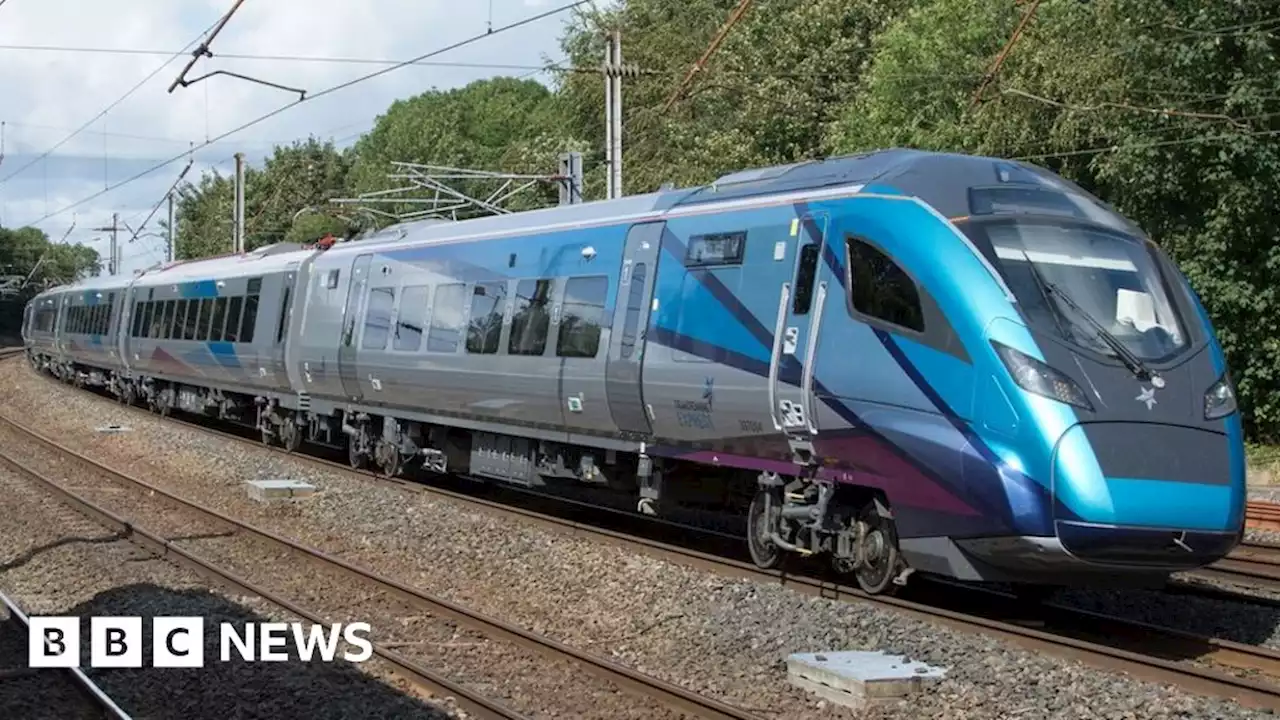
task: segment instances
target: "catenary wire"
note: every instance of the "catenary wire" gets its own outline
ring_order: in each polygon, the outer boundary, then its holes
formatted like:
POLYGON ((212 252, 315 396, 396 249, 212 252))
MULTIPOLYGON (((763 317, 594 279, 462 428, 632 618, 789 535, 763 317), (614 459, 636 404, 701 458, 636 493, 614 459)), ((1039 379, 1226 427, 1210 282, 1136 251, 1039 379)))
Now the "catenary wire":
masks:
POLYGON ((591 0, 577 0, 470 37, 424 54, 329 87, 280 107, 221 134, 129 177, 50 213, 25 225, 34 226, 133 182, 187 156, 192 152, 206 147, 278 115, 292 108, 386 74, 411 64, 478 42, 482 40, 576 8, 591 2, 591 0))
POLYGON ((163 63, 157 67, 120 97, 92 118, 43 153, 0 180, 0 186, 38 162, 46 158, 60 147, 81 133, 124 101, 184 53, 199 42, 201 38, 213 28, 212 24, 201 33, 181 50, 174 53, 163 63))

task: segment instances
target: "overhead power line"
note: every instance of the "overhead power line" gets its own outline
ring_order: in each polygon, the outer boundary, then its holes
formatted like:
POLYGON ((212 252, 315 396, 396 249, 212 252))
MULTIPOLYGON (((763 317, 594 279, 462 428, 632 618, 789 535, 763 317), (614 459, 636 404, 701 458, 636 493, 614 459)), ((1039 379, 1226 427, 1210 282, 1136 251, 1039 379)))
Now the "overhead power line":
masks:
POLYGON ((741 19, 751 4, 752 0, 740 0, 739 4, 734 9, 726 22, 718 32, 702 55, 690 69, 684 78, 671 94, 664 107, 663 112, 668 112, 693 81, 698 72, 704 69, 707 63, 732 30, 741 19))
POLYGON ((43 153, 0 180, 0 186, 14 177, 48 156, 85 130, 120 104, 158 74, 191 46, 196 44, 208 29, 206 29, 181 50, 175 53, 120 97, 88 121, 62 139, 43 153))
POLYGON ((412 64, 477 42, 576 8, 588 3, 593 0, 577 0, 569 3, 473 36, 419 56, 335 85, 289 103, 225 132, 198 145, 185 152, 176 155, 99 191, 45 215, 26 225, 35 225, 82 205, 130 183, 134 182, 162 168, 187 156, 196 150, 202 149, 280 114, 292 108, 386 74, 412 64))

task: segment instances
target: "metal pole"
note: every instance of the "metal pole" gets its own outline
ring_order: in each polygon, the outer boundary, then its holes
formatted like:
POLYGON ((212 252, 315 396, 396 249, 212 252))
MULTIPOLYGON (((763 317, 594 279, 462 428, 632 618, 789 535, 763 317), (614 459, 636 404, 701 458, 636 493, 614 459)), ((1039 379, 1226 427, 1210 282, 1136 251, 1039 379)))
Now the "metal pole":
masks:
POLYGON ((606 146, 605 150, 606 164, 606 199, 615 199, 615 190, 613 168, 615 162, 614 151, 614 104, 613 100, 615 89, 612 76, 612 62, 614 55, 613 48, 616 41, 616 35, 610 34, 607 41, 606 55, 604 62, 604 72, 606 123, 606 146))
POLYGON ((168 218, 165 259, 166 263, 173 261, 174 253, 174 240, 175 236, 174 221, 174 202, 172 190, 167 196, 168 206, 168 218))
POLYGON ((612 60, 614 71, 611 75, 614 84, 612 96, 613 110, 612 114, 613 126, 612 134, 613 150, 613 164, 609 167, 613 177, 614 197, 619 198, 624 195, 623 184, 622 93, 622 48, 620 31, 614 31, 612 46, 612 60))
POLYGON ((235 193, 235 206, 233 252, 238 253, 244 252, 244 172, 243 153, 237 152, 235 156, 236 170, 235 193))
POLYGON ((108 275, 113 276, 117 274, 119 270, 118 222, 118 213, 113 213, 111 232, 109 270, 108 275))

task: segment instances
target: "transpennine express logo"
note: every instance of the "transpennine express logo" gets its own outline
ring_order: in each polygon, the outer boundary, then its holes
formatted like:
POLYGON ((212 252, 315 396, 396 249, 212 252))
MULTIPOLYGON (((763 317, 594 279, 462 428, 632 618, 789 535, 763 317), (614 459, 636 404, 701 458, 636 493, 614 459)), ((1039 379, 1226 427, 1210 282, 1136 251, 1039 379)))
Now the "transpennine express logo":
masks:
MULTIPOLYGON (((334 662, 340 641, 344 640, 350 648, 340 655, 347 662, 363 662, 371 657, 374 648, 367 637, 371 627, 366 623, 319 625, 277 622, 249 623, 240 626, 222 622, 218 628, 219 661, 230 662, 234 655, 247 662, 283 662, 291 659, 287 649, 291 640, 297 657, 303 661, 334 662)), ((179 668, 204 667, 206 643, 204 617, 152 617, 151 666, 179 668)), ((90 667, 142 667, 144 638, 142 617, 92 617, 90 624, 90 667)), ((28 649, 29 667, 79 667, 81 658, 81 618, 72 616, 31 616, 28 649)))

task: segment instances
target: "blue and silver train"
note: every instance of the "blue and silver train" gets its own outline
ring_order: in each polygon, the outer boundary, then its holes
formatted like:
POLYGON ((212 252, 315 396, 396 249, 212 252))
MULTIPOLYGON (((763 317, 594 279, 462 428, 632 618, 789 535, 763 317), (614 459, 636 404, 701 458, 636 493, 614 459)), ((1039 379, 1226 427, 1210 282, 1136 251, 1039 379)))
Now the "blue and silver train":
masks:
POLYGON ((406 223, 330 247, 270 246, 248 254, 161 266, 131 278, 94 279, 42 293, 27 308, 23 333, 33 364, 71 382, 104 386, 126 401, 241 420, 292 451, 303 441, 347 448, 351 463, 397 474, 408 464, 524 486, 568 485, 627 491, 643 513, 663 514, 693 495, 716 498, 746 517, 747 544, 757 565, 774 567, 790 554, 825 555, 869 592, 893 590, 913 571, 969 580, 1040 584, 1152 583, 1223 557, 1241 539, 1245 500, 1242 430, 1229 373, 1204 309, 1178 269, 1137 227, 1085 191, 1040 167, 999 159, 899 149, 735 173, 700 187, 465 221, 406 223))

